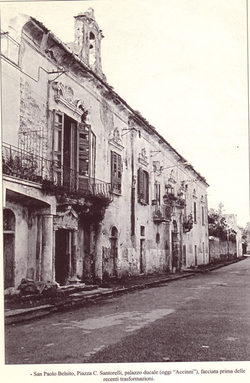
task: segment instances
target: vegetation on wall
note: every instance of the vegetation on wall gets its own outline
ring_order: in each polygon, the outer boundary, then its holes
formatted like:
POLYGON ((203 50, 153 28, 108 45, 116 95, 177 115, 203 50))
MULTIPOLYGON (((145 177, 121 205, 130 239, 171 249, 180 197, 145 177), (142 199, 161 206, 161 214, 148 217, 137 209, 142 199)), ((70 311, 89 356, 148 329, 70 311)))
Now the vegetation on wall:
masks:
POLYGON ((243 252, 246 253, 247 251, 247 249, 250 245, 250 222, 248 222, 245 227, 246 228, 241 228, 242 232, 242 236, 243 252))
POLYGON ((106 209, 111 202, 111 198, 102 194, 98 194, 94 195, 90 190, 81 190, 71 191, 65 187, 56 185, 52 182, 48 180, 43 180, 42 187, 43 192, 49 195, 55 195, 58 203, 62 204, 69 203, 73 205, 75 209, 80 212, 80 218, 85 225, 89 226, 90 224, 94 225, 97 224, 103 220, 106 209))

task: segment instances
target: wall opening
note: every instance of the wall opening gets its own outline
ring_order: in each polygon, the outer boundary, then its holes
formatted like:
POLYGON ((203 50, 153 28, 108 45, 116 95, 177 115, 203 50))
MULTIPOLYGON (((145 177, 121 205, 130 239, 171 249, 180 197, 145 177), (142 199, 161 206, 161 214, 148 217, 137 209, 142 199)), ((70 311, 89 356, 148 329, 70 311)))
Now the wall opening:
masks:
POLYGON ((15 261, 15 216, 12 210, 8 209, 3 209, 3 237, 4 245, 3 243, 4 261, 4 288, 13 287, 14 285, 14 277, 15 267, 14 269, 15 261))
POLYGON ((96 60, 96 43, 95 36, 92 31, 91 33, 90 31, 89 40, 89 62, 90 66, 94 65, 96 60))
POLYGON ((117 276, 118 274, 117 266, 118 250, 118 231, 116 227, 114 225, 111 230, 110 243, 111 248, 110 255, 110 276, 117 276))
POLYGON ((73 246, 72 235, 72 231, 64 229, 58 229, 55 233, 55 277, 56 281, 62 286, 67 284, 68 278, 70 277, 71 267, 72 248, 73 246))

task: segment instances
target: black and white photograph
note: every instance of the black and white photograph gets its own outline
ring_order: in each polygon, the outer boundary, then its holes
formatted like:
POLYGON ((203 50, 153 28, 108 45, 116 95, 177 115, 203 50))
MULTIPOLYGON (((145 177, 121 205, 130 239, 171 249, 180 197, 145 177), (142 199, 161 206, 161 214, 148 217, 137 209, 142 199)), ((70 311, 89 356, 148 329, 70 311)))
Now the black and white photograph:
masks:
POLYGON ((1 136, 2 272, 1 381, 22 383, 67 381, 71 383, 132 382, 250 382, 250 251, 249 172, 250 103, 249 90, 249 0, 94 0, 89 1, 1 1, 1 136))

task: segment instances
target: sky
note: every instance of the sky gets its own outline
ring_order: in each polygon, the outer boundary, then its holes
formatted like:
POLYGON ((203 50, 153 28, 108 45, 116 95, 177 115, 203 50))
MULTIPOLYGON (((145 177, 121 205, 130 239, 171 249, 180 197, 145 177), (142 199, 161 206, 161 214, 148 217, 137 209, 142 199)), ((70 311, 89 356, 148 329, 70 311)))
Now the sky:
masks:
POLYGON ((31 15, 40 21, 65 43, 74 41, 74 16, 92 7, 95 13, 95 18, 105 37, 102 41, 102 67, 108 82, 114 89, 131 107, 140 112, 177 151, 193 165, 195 169, 205 177, 209 185, 208 192, 208 207, 217 209, 220 202, 224 203, 225 213, 237 215, 237 224, 244 227, 249 220, 249 156, 248 111, 247 47, 246 0, 98 0, 92 1, 1 2, 1 29, 6 29, 7 21, 19 13, 31 15))

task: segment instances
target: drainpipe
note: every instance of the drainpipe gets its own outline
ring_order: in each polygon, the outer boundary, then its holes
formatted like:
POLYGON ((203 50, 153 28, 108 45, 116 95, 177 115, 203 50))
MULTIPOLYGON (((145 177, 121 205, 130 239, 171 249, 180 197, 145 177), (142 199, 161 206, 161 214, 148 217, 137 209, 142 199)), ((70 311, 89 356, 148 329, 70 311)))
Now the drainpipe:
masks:
POLYGON ((135 191, 136 185, 136 176, 134 173, 134 132, 132 129, 131 134, 131 168, 132 172, 131 185, 132 185, 131 190, 131 236, 132 238, 135 234, 135 201, 136 189, 135 191))

